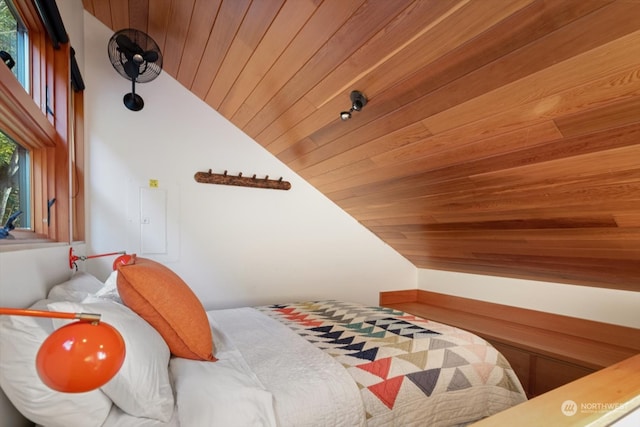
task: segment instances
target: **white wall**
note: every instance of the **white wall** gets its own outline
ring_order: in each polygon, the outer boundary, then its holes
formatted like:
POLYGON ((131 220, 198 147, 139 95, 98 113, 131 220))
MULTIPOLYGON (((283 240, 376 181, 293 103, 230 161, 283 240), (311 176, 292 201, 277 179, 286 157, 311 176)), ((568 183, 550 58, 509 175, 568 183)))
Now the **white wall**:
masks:
POLYGON ((0 252, 0 306, 19 307, 25 307, 40 299, 44 298, 52 285, 68 280, 73 271, 69 269, 69 246, 63 245, 56 245, 45 248, 0 252))
MULTIPOLYGON (((140 253, 139 191, 155 178, 168 195, 170 226, 168 254, 148 257, 160 260, 174 270, 191 286, 207 308, 324 298, 344 299, 375 304, 380 290, 416 288, 416 268, 294 173, 257 143, 249 138, 165 73, 152 82, 137 85, 136 92, 143 97, 146 106, 139 112, 127 111, 121 99, 132 85, 114 70, 107 56, 107 43, 113 33, 89 14, 85 13, 84 61, 86 136, 88 152, 88 253, 98 253, 123 250, 140 253), (194 172, 210 170, 220 173, 281 177, 291 182, 293 189, 286 191, 202 184, 193 181, 194 172)), ((108 274, 111 259, 89 261, 86 268, 103 279, 108 274)))
POLYGON ((418 269, 418 289, 469 298, 541 311, 598 321, 640 328, 640 292, 625 291, 601 288, 516 279, 423 269, 418 269))

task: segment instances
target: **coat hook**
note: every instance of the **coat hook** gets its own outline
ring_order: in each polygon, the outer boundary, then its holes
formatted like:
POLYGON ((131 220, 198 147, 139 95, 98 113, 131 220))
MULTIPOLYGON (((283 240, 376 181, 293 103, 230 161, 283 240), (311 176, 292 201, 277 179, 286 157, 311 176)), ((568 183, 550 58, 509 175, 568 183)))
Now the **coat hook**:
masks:
POLYGON ((234 185, 250 187, 288 190, 291 188, 291 184, 287 181, 283 181, 283 177, 279 177, 279 179, 269 179, 269 175, 265 175, 264 178, 258 178, 258 174, 250 174, 245 177, 244 178, 242 173, 238 173, 237 175, 229 174, 228 170, 224 170, 224 173, 213 173, 211 169, 207 172, 196 172, 194 179, 198 182, 212 184, 234 185))

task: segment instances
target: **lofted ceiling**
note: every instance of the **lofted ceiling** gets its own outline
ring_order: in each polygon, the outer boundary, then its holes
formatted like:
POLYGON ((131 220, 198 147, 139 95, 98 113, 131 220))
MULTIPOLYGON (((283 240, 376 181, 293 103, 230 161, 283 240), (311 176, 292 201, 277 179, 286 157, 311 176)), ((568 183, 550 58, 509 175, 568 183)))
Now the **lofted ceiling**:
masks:
POLYGON ((136 28, 151 35, 163 51, 165 71, 250 136, 418 267, 640 291, 640 0, 128 0, 83 0, 84 8, 113 30, 136 28), (338 113, 350 107, 349 92, 360 89, 370 101, 348 121, 341 121, 338 113))

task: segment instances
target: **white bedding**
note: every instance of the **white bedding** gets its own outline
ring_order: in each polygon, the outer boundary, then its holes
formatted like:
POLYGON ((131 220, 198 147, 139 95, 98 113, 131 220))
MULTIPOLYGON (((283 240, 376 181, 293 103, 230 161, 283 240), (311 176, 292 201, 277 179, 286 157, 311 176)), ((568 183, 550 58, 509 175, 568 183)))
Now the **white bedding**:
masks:
POLYGON ((236 427, 260 426, 269 427, 346 427, 366 425, 361 398, 357 387, 345 369, 331 357, 315 348, 287 327, 252 308, 208 311, 216 348, 217 362, 205 362, 173 357, 170 364, 177 404, 173 419, 168 423, 128 416, 114 406, 103 427, 209 427, 213 426, 236 427))
POLYGON ((113 405, 109 414, 102 427, 181 427, 178 420, 177 411, 174 411, 172 417, 168 422, 164 422, 153 419, 136 417, 127 414, 121 410, 115 405, 113 405))
POLYGON ((219 361, 214 363, 198 362, 175 358, 171 361, 171 369, 174 376, 180 424, 184 427, 215 426, 219 425, 240 427, 257 425, 264 426, 298 427, 311 426, 341 427, 366 425, 362 403, 357 386, 343 367, 331 357, 319 351, 284 325, 251 308, 208 311, 212 325, 219 361))
POLYGON ((190 427, 227 426, 231 427, 254 426, 276 427, 276 422, 273 407, 273 396, 262 384, 246 363, 240 353, 233 344, 211 319, 212 331, 216 345, 217 362, 198 361, 181 358, 173 358, 170 363, 177 399, 178 417, 181 425, 190 427))

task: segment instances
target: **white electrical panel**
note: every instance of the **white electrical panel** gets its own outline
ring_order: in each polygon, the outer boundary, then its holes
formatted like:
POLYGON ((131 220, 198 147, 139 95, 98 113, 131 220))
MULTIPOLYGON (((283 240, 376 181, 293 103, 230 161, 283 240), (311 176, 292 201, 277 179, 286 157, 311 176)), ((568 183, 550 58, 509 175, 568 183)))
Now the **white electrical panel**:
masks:
POLYGON ((158 188, 140 188, 140 255, 167 254, 167 190, 158 188))

